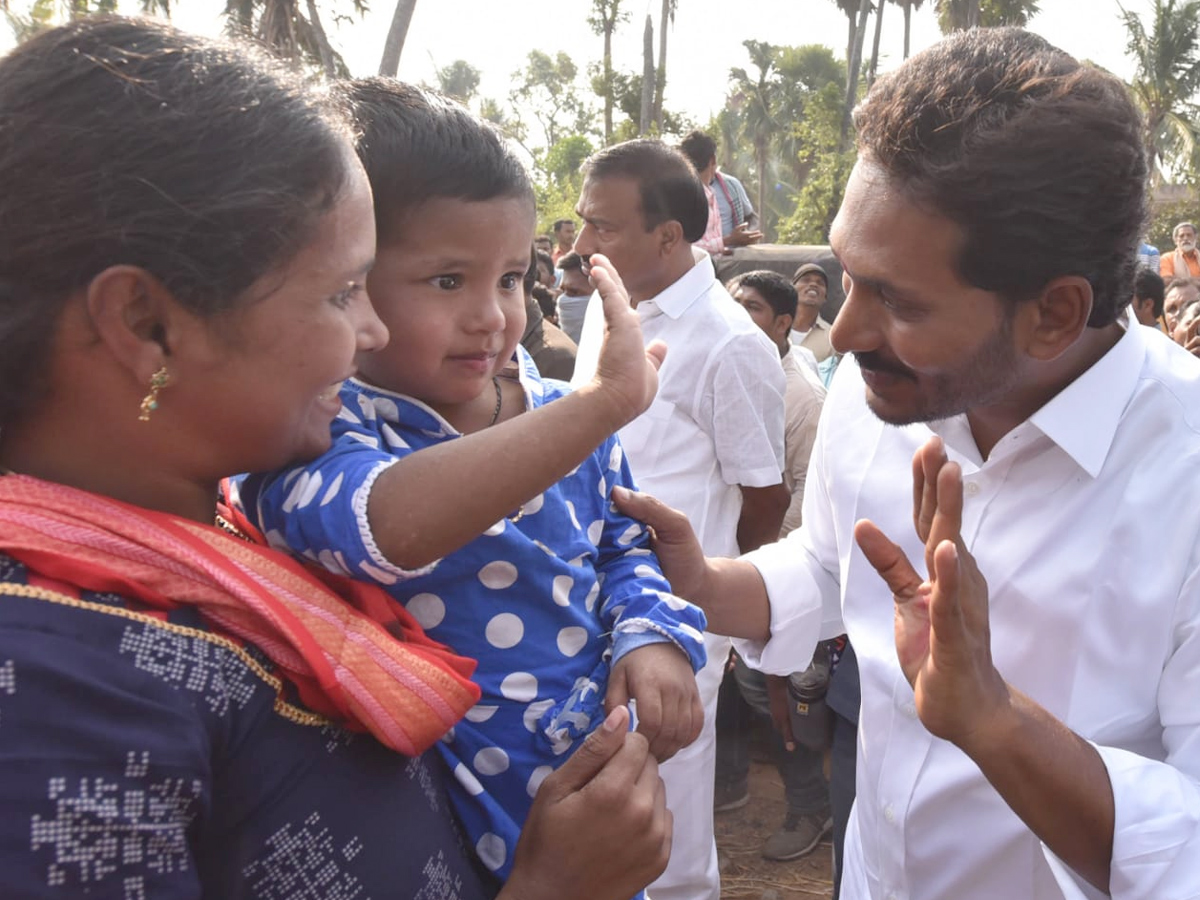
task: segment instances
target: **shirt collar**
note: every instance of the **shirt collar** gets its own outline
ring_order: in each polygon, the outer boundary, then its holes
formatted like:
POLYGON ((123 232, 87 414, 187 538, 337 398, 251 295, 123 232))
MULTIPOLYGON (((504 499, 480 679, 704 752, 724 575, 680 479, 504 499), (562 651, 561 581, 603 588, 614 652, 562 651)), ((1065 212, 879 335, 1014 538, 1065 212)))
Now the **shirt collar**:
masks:
POLYGON ((688 310, 707 290, 715 280, 715 271, 708 253, 693 244, 692 251, 694 264, 686 273, 657 295, 639 304, 638 309, 648 303, 672 319, 680 319, 688 310))
POLYGON ((1030 422, 1057 445, 1094 478, 1099 474, 1113 442, 1120 419, 1137 384, 1146 354, 1145 335, 1141 327, 1131 326, 1107 353, 1030 417, 1030 422))

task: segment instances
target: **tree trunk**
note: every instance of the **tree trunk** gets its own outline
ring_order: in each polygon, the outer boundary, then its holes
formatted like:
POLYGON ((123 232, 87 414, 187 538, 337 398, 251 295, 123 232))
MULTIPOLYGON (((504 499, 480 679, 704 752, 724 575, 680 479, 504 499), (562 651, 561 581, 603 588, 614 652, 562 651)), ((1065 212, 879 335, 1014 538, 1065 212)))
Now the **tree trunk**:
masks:
POLYGON ((388 31, 378 72, 379 75, 395 78, 397 74, 400 57, 417 0, 397 0, 396 6, 391 24, 388 31))
POLYGON ((847 65, 853 54, 856 30, 856 14, 852 12, 847 13, 848 27, 848 32, 846 54, 847 65))
POLYGON ((877 0, 876 18, 871 59, 868 72, 868 76, 867 83, 869 88, 874 82, 876 77, 879 55, 883 12, 886 4, 886 0, 877 0))
POLYGON ((667 28, 670 15, 670 8, 671 0, 662 0, 662 4, 660 20, 659 55, 656 77, 653 110, 653 118, 660 136, 663 130, 663 108, 666 78, 667 28))
POLYGON ((857 96, 857 87, 868 14, 870 7, 870 0, 861 0, 858 13, 854 42, 851 55, 847 65, 847 89, 839 142, 839 151, 844 150, 851 125, 851 115, 857 96))
POLYGON ((980 5, 979 0, 965 0, 966 6, 966 28, 970 29, 979 27, 980 9, 980 5))
POLYGON ((756 142, 756 152, 759 178, 757 204, 760 229, 767 220, 767 210, 765 202, 766 193, 768 154, 768 144, 761 140, 756 142))
POLYGON ((322 24, 315 0, 306 0, 310 22, 318 48, 323 69, 327 78, 335 79, 337 75, 333 52, 322 24))
POLYGON ((903 8, 904 12, 904 28, 903 51, 903 59, 907 60, 910 54, 911 12, 912 14, 911 0, 907 0, 903 8))
POLYGON ((615 25, 615 21, 605 21, 604 33, 603 68, 605 89, 604 102, 604 142, 606 147, 612 143, 613 127, 613 76, 611 51, 612 35, 615 25))
POLYGON ((655 82, 653 27, 651 14, 647 14, 644 33, 642 92, 639 125, 639 135, 644 136, 649 133, 653 107, 655 82))

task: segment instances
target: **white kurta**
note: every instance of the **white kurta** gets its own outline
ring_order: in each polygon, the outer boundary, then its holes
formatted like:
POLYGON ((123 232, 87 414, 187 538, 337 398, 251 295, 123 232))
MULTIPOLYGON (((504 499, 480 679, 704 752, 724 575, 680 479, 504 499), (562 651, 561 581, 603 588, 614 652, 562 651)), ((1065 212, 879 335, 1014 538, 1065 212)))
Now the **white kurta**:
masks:
POLYGON ((748 661, 770 671, 791 672, 808 660, 816 638, 847 631, 858 655, 862 687, 856 803, 848 829, 842 895, 847 900, 998 900, 1101 896, 1063 868, 1007 806, 963 752, 929 734, 916 717, 913 694, 895 658, 891 595, 852 540, 854 521, 869 517, 900 545, 920 571, 925 559, 911 521, 911 457, 932 432, 943 436, 949 457, 962 465, 964 481, 963 537, 989 584, 993 657, 1000 674, 1097 747, 1108 768, 1117 805, 1111 896, 1142 900, 1199 896, 1200 882, 1200 510, 1194 487, 1200 467, 1200 362, 1149 328, 1132 328, 1101 360, 997 445, 983 462, 963 417, 901 428, 884 425, 866 407, 863 381, 852 360, 844 360, 828 396, 809 473, 802 528, 777 544, 747 556, 764 576, 772 606, 772 639, 765 645, 740 645, 748 661))

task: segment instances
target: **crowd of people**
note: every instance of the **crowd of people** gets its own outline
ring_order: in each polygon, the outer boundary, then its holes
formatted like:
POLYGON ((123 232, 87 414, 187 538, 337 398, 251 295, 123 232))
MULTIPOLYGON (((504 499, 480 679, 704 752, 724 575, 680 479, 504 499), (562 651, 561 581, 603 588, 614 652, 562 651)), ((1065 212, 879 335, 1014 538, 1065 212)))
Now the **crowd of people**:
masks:
POLYGON ((788 809, 762 855, 796 860, 834 834, 835 895, 855 900, 1193 897, 1200 877, 1200 512, 1179 486, 1200 460, 1200 266, 1194 225, 1181 222, 1158 274, 1138 238, 1147 209, 1141 121, 1121 82, 1016 28, 960 32, 878 79, 855 114, 859 155, 830 235, 847 298, 832 324, 821 317, 831 275, 816 263, 718 280, 712 257, 763 239, 744 187, 719 169, 711 137, 627 140, 587 159, 576 214, 538 237, 532 184, 521 161, 492 127, 437 93, 380 77, 315 87, 248 46, 194 37, 160 23, 102 15, 41 33, 0 64, 0 757, 0 895, 25 897, 439 898, 720 900, 713 814, 746 803, 750 722, 766 722, 788 809))

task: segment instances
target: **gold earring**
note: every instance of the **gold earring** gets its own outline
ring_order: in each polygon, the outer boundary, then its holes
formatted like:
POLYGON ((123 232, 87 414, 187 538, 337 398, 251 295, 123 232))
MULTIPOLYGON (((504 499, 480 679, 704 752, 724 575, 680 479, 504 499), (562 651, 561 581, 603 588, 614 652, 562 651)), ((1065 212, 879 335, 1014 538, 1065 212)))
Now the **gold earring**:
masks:
POLYGON ((149 393, 143 398, 140 408, 139 421, 149 421, 151 414, 158 406, 158 392, 169 383, 170 377, 165 365, 151 376, 149 393))

